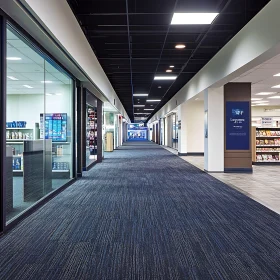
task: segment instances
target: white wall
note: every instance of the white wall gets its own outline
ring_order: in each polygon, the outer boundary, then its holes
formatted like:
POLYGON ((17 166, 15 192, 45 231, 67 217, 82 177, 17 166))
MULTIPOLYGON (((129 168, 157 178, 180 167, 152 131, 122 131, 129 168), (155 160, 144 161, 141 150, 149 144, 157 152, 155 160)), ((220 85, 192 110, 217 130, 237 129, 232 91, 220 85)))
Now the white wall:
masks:
POLYGON ((187 146, 187 152, 190 153, 203 153, 204 151, 204 102, 202 101, 193 101, 191 102, 187 102, 187 139, 188 137, 187 146))
POLYGON ((255 107, 251 107, 252 117, 279 117, 280 115, 280 111, 275 111, 265 112, 265 109, 276 109, 280 110, 280 106, 253 106, 255 107))

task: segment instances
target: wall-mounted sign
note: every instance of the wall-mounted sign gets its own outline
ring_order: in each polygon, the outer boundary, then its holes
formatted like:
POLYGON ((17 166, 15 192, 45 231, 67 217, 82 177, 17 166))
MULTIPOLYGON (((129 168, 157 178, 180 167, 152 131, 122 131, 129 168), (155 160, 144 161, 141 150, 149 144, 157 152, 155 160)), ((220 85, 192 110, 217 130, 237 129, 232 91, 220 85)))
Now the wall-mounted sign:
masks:
POLYGON ((227 101, 226 104, 226 150, 250 150, 250 115, 249 117, 250 110, 250 106, 249 102, 237 101, 227 101))
POLYGON ((262 121, 262 127, 272 127, 273 125, 273 118, 271 117, 263 117, 261 121, 262 121))
POLYGON ((178 120, 178 130, 181 130, 181 120, 178 120))

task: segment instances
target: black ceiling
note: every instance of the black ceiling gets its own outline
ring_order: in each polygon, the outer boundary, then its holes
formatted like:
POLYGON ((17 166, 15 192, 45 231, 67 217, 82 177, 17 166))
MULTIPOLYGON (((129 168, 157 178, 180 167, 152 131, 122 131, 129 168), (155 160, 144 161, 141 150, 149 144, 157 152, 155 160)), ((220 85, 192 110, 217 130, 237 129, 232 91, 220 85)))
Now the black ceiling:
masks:
POLYGON ((68 1, 97 57, 132 121, 137 117, 134 113, 153 112, 150 116, 158 110, 210 60, 223 46, 255 16, 270 0, 90 0, 68 0, 68 1), (216 12, 220 13, 212 25, 170 25, 174 12, 216 12), (174 65, 173 74, 179 75, 175 81, 154 81, 155 74, 165 74, 170 65, 174 65), (147 97, 132 97, 132 93, 149 93, 149 99, 161 99, 161 103, 146 103, 147 97), (182 50, 175 49, 175 44, 184 43, 187 47, 182 50), (146 105, 142 109, 132 105, 146 105), (143 109, 156 109, 152 112, 143 109))

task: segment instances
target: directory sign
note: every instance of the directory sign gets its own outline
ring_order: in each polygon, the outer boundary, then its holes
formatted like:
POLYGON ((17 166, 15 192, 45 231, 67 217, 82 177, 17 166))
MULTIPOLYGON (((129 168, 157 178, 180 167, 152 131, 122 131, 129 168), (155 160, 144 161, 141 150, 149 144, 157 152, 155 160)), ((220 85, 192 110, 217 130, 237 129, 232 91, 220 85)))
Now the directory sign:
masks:
MULTIPOLYGON (((51 114, 45 114, 45 126, 44 124, 45 132, 45 139, 52 139, 53 142, 66 142, 67 140, 67 114, 65 113, 55 113, 51 114)), ((41 127, 43 127, 42 123, 43 121, 43 114, 41 114, 41 127)))
POLYGON ((249 102, 237 101, 227 101, 226 104, 226 150, 249 150, 250 148, 250 106, 249 102))

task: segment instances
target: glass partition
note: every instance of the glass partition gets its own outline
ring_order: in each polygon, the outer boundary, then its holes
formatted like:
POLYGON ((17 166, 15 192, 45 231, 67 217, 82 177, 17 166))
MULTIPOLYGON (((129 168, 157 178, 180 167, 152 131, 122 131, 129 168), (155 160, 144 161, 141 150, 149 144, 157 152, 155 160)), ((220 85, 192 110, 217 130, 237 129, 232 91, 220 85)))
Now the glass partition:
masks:
POLYGON ((59 67, 44 55, 40 50, 35 47, 10 25, 7 28, 7 71, 6 126, 6 168, 7 172, 6 195, 6 221, 9 222, 50 193, 60 187, 73 178, 73 139, 72 135, 73 121, 72 103, 73 93, 73 82, 59 67))

